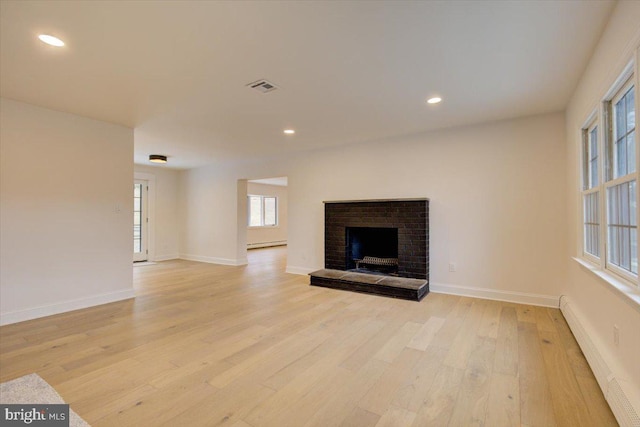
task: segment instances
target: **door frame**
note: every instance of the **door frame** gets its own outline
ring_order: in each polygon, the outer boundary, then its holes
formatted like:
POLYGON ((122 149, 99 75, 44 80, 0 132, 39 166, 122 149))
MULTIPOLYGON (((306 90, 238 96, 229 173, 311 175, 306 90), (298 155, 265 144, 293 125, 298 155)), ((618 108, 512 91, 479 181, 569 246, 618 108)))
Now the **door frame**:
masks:
POLYGON ((156 176, 152 174, 139 172, 134 172, 134 181, 139 180, 147 181, 148 188, 147 195, 147 205, 146 203, 148 223, 147 224, 147 261, 155 261, 155 214, 156 180, 156 176))

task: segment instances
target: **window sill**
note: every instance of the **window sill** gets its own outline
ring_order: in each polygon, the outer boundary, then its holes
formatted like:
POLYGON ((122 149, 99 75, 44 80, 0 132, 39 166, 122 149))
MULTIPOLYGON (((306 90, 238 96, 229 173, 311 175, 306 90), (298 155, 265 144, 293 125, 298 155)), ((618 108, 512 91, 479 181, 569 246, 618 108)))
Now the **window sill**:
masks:
POLYGON ((275 229, 280 227, 277 225, 273 226, 249 226, 246 228, 251 229, 275 229))
POLYGON ((576 257, 572 258, 584 269, 590 272, 606 283, 618 293, 624 297, 627 302, 637 310, 640 311, 640 291, 627 283, 623 280, 606 271, 602 270, 599 266, 596 266, 583 259, 576 257))

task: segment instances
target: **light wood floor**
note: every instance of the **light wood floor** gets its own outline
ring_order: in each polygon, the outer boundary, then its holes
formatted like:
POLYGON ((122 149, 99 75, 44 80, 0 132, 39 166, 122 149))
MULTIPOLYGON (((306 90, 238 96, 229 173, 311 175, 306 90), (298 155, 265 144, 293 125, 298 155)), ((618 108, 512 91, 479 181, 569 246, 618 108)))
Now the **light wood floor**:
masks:
POLYGON ((78 414, 94 426, 328 426, 602 426, 617 425, 576 342, 558 310, 431 293, 420 303, 307 286, 308 277, 284 274, 286 248, 249 251, 250 266, 230 267, 185 261, 172 261, 134 268, 136 299, 0 328, 0 381, 6 381, 35 371, 51 384, 78 414))

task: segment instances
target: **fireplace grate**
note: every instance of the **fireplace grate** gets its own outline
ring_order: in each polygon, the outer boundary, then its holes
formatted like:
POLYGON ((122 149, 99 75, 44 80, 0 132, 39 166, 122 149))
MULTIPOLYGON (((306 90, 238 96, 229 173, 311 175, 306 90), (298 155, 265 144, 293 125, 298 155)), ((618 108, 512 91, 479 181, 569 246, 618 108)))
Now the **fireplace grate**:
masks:
POLYGON ((398 258, 385 258, 366 256, 361 259, 353 259, 356 264, 356 269, 360 269, 360 264, 380 266, 398 266, 398 258))

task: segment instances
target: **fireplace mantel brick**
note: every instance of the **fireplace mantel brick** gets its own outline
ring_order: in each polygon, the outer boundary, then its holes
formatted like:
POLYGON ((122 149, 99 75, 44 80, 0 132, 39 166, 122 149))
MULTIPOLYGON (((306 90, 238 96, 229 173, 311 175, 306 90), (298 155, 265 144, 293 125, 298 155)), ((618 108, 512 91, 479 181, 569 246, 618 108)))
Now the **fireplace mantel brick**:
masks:
POLYGON ((419 279, 429 279, 429 202, 426 198, 418 200, 398 200, 329 202, 325 202, 325 269, 346 270, 346 227, 398 228, 398 274, 403 277, 419 279))

